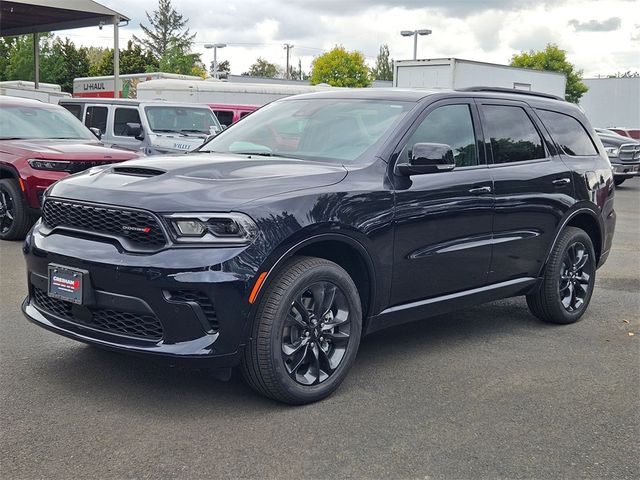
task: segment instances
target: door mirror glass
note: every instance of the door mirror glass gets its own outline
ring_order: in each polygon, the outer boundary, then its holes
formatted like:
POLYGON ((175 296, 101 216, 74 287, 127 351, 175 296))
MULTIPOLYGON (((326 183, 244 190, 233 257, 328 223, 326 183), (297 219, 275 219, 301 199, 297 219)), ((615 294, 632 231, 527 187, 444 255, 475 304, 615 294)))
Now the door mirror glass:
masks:
POLYGON ((408 160, 401 163, 397 163, 395 169, 398 174, 407 176, 450 171, 455 168, 455 162, 452 149, 449 145, 436 143, 417 143, 414 144, 408 160))
POLYGON ((102 136, 102 132, 99 128, 95 127, 90 127, 89 130, 96 136, 98 140, 100 140, 102 136))

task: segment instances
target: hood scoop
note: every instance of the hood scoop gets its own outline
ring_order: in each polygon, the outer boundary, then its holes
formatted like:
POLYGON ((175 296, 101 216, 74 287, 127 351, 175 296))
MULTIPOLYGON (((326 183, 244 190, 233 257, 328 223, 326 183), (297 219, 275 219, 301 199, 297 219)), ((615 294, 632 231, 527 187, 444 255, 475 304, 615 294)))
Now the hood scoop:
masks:
POLYGON ((118 174, 135 176, 142 177, 152 177, 164 174, 167 171, 159 169, 142 167, 126 166, 120 166, 112 168, 112 172, 118 174))

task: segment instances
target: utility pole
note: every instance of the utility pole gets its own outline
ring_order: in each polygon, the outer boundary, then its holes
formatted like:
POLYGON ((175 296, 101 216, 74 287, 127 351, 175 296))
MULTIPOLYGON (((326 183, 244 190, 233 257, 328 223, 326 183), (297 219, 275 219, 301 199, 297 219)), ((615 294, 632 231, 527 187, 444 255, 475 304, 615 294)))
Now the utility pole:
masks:
POLYGON ((290 65, 290 50, 295 46, 292 44, 287 44, 289 43, 286 44, 285 43, 283 47, 286 51, 286 69, 285 78, 288 79, 290 78, 290 71, 289 73, 290 65))
POLYGON ((298 66, 299 67, 298 72, 299 76, 299 80, 303 80, 302 67, 301 60, 299 57, 298 66))

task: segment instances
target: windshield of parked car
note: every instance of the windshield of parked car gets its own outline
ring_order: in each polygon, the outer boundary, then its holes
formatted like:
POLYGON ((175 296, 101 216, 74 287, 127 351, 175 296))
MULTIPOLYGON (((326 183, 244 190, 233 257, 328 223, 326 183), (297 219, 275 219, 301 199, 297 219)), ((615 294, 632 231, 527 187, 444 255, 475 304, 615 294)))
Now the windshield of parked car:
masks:
POLYGON ((97 141, 96 137, 72 114, 62 107, 50 107, 43 108, 31 106, 12 106, 3 105, 0 117, 0 139, 73 139, 97 141))
POLYGON ((411 102, 388 101, 383 100, 335 99, 293 99, 272 103, 255 112, 208 142, 198 151, 291 157, 316 161, 327 161, 337 163, 355 163, 378 145, 399 121, 415 104, 411 102))
POLYGON ((152 106, 144 108, 149 126, 154 133, 173 133, 188 134, 192 133, 209 135, 218 131, 221 129, 220 124, 209 107, 203 107, 152 106))

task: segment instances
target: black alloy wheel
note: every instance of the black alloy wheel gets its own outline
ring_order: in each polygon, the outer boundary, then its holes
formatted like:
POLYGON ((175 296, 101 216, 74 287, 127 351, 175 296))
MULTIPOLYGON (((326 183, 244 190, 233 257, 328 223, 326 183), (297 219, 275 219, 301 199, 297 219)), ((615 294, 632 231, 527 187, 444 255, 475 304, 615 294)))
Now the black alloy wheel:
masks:
POLYGON ((597 261, 591 237, 584 230, 574 227, 566 227, 560 234, 551 252, 545 268, 543 278, 540 286, 526 297, 530 311, 541 320, 553 323, 566 324, 578 321, 587 309, 594 289, 597 261))
POLYGON ((249 385, 257 391, 273 399, 290 404, 305 404, 325 398, 337 389, 354 363, 360 340, 362 328, 362 309, 358 290, 352 279, 344 269, 335 263, 321 258, 299 256, 288 260, 272 278, 268 277, 258 299, 251 336, 244 350, 241 365, 243 375, 249 385))
POLYGON ((291 308, 283 325, 282 340, 282 354, 286 369, 292 379, 303 385, 314 385, 324 382, 335 372, 345 356, 350 338, 351 326, 348 303, 342 290, 332 282, 316 282, 303 289, 292 303, 291 308))
POLYGON ((15 219, 15 212, 14 201, 12 197, 10 192, 0 186, 0 235, 6 235, 10 231, 15 219))
POLYGON ((17 181, 13 179, 2 179, 0 182, 0 240, 16 240, 23 239, 33 223, 34 218, 29 213, 17 181))
POLYGON ((559 284, 559 292, 563 306, 568 312, 574 312, 580 309, 584 305, 586 296, 589 292, 591 279, 593 272, 593 261, 586 247, 583 243, 578 241, 570 245, 565 252, 562 262, 561 272, 559 284))

